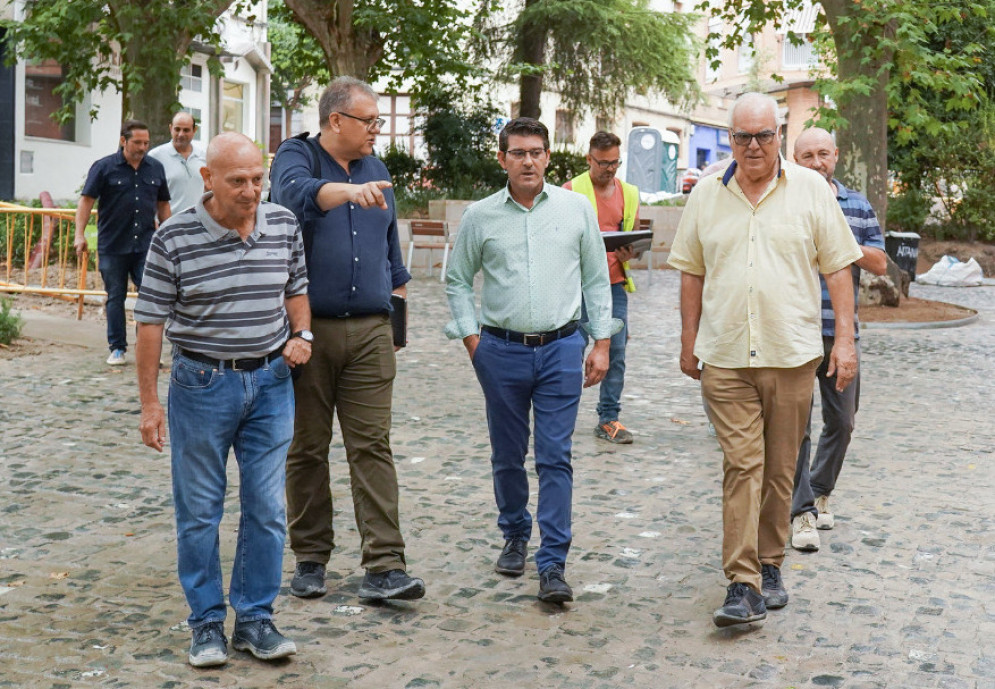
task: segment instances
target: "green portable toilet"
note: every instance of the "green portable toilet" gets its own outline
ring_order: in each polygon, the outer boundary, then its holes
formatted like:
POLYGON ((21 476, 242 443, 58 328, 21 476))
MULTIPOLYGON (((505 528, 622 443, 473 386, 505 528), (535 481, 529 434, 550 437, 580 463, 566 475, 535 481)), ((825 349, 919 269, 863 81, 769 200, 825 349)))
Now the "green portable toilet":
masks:
POLYGON ((678 192, 678 172, 677 163, 679 151, 680 140, 677 134, 668 130, 661 131, 663 160, 661 167, 661 173, 660 190, 672 193, 678 192))

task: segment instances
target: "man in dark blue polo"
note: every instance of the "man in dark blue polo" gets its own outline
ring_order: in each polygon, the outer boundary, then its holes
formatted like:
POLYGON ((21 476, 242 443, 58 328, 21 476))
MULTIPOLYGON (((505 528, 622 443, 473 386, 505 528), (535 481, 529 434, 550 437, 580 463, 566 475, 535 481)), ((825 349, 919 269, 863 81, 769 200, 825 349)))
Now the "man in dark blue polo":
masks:
POLYGON ((325 571, 334 543, 328 455, 334 414, 338 417, 349 468, 356 520, 362 543, 362 566, 366 571, 358 596, 369 599, 416 599, 425 595, 424 581, 406 574, 405 547, 399 526, 398 483, 389 440, 393 384, 396 368, 389 315, 391 294, 405 295, 409 276, 401 256, 393 194, 385 165, 371 155, 377 132, 384 122, 379 116, 377 95, 367 84, 349 77, 334 79, 319 99, 320 134, 305 140, 290 138, 277 151, 272 169, 271 199, 294 212, 302 226, 314 339, 311 360, 295 384, 296 410, 294 438, 287 459, 287 500, 289 537, 297 561, 290 592, 299 597, 313 597, 325 594, 325 571))
POLYGON ((95 162, 89 170, 77 208, 75 219, 75 248, 78 255, 87 250, 85 229, 95 203, 99 198, 98 229, 99 269, 108 295, 106 303, 107 334, 110 354, 106 362, 110 365, 124 365, 127 348, 125 305, 129 275, 136 288, 140 288, 146 256, 156 224, 156 216, 161 223, 170 216, 169 193, 164 168, 159 162, 146 156, 150 142, 148 125, 136 120, 128 120, 122 125, 119 151, 95 162))

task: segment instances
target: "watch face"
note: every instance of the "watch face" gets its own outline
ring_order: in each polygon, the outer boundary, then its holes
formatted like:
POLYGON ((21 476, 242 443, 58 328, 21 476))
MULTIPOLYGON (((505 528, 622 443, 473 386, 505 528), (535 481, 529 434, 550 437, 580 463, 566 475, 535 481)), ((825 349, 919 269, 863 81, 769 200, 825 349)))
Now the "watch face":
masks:
POLYGON ((313 333, 309 330, 302 330, 295 334, 295 337, 299 337, 304 340, 308 342, 313 342, 314 338, 313 333))

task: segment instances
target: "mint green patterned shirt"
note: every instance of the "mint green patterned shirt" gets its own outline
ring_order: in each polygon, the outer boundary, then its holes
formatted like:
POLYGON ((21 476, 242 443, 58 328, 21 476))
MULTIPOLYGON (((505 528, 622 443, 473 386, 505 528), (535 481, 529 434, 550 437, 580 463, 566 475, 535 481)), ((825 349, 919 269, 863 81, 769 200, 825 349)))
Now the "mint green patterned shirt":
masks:
POLYGON ((482 324, 527 333, 551 331, 581 317, 582 294, 586 302, 589 319, 588 329, 595 340, 606 339, 621 329, 621 321, 613 319, 610 286, 604 245, 593 208, 583 196, 545 182, 531 209, 517 203, 506 188, 470 206, 462 218, 447 271, 447 295, 453 319, 444 328, 449 339, 459 339, 478 333, 482 324), (473 283, 477 272, 483 273, 480 316, 477 316, 473 283))

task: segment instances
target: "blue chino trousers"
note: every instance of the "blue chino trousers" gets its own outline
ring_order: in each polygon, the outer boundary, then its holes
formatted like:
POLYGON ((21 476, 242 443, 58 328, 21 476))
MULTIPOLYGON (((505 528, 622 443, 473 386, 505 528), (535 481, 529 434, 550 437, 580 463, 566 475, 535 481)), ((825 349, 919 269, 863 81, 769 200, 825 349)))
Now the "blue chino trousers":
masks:
POLYGON ((174 355, 168 401, 168 413, 177 540, 179 579, 192 612, 187 620, 192 629, 226 617, 220 557, 219 526, 224 509, 227 458, 232 447, 239 467, 239 494, 241 510, 229 595, 238 622, 272 618, 273 602, 280 589, 286 524, 285 491, 286 454, 293 435, 294 399, 289 367, 281 357, 255 371, 219 370, 179 355, 174 355))
POLYGON ((485 397, 492 454, 491 458, 495 497, 499 512, 498 525, 506 539, 519 538, 529 540, 532 529, 532 517, 528 509, 529 485, 524 461, 529 448, 530 411, 534 418, 534 456, 539 485, 537 515, 540 534, 540 547, 535 554, 536 569, 541 573, 555 564, 564 568, 571 541, 572 477, 571 450, 582 388, 584 339, 579 331, 569 336, 542 346, 534 347, 511 342, 484 331, 473 358, 473 365, 485 397))

